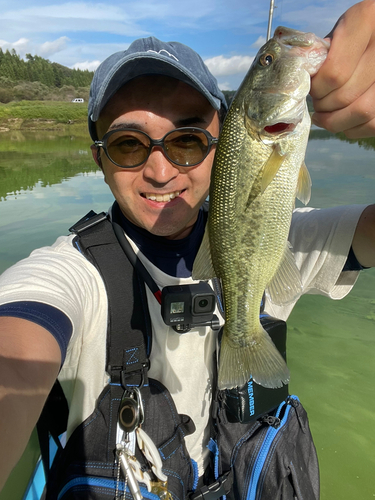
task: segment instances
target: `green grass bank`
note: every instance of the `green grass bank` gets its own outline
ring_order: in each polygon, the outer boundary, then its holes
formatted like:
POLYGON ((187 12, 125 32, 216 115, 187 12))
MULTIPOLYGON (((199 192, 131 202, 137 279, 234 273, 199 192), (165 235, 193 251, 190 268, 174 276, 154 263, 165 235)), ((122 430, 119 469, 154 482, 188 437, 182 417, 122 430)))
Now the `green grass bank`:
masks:
POLYGON ((13 130, 57 130, 61 129, 67 125, 87 124, 87 103, 79 103, 52 101, 20 101, 18 102, 12 102, 5 104, 0 104, 0 132, 7 132, 13 130))

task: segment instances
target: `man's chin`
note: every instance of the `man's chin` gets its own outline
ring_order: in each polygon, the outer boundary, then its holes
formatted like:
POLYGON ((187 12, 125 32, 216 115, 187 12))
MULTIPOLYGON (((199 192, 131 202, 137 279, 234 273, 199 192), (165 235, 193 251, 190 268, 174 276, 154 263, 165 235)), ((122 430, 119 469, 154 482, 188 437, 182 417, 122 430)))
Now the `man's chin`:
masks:
POLYGON ((157 221, 154 226, 147 229, 151 234, 169 239, 181 239, 187 237, 191 232, 193 228, 195 223, 196 218, 193 222, 191 221, 185 225, 181 225, 181 222, 172 225, 170 220, 164 224, 161 223, 161 221, 157 221))

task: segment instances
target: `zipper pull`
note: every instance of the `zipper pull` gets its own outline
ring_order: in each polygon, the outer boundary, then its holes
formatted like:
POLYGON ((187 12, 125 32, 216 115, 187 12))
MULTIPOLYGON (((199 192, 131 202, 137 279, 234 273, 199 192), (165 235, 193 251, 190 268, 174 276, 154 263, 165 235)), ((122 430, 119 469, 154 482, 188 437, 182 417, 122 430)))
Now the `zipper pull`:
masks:
POLYGON ((274 416, 268 415, 266 415, 261 418, 261 420, 262 422, 270 426, 270 427, 274 427, 276 429, 280 426, 281 420, 280 422, 280 418, 274 416))
POLYGON ((289 396, 287 400, 287 404, 289 404, 294 408, 297 419, 301 428, 302 432, 306 434, 307 430, 305 425, 302 420, 298 410, 298 408, 300 405, 300 404, 299 400, 289 396))
MULTIPOLYGON (((124 476, 134 500, 142 500, 143 498, 139 486, 138 482, 135 477, 133 469, 129 462, 129 459, 124 442, 116 444, 116 450, 117 458, 124 476)), ((125 484, 124 491, 124 496, 126 492, 126 482, 125 484)))

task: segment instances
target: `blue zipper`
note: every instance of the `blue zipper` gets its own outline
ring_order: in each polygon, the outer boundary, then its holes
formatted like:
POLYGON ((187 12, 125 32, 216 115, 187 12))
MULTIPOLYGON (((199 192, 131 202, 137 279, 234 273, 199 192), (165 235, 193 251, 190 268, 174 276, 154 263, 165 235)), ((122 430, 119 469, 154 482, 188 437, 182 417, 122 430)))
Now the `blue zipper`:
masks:
MULTIPOLYGON (((67 483, 64 487, 60 492, 58 496, 58 500, 62 499, 67 492, 72 488, 85 486, 90 487, 104 488, 109 490, 113 495, 116 489, 116 485, 117 481, 114 479, 108 479, 96 477, 76 477, 67 483)), ((147 488, 140 486, 140 490, 143 498, 151 500, 160 500, 158 496, 154 493, 148 492, 147 488)), ((119 480, 118 485, 119 491, 123 492, 124 488, 124 480, 119 480)), ((126 493, 131 493, 127 486, 126 493)))
MULTIPOLYGON (((281 412, 285 405, 287 405, 285 412, 280 424, 277 428, 271 427, 268 429, 261 447, 256 458, 251 475, 246 500, 255 500, 259 481, 265 462, 271 446, 274 440, 287 421, 289 413, 291 409, 291 405, 284 401, 279 406, 275 416, 278 418, 281 412)), ((298 396, 291 396, 289 397, 297 401, 298 401, 298 396)))

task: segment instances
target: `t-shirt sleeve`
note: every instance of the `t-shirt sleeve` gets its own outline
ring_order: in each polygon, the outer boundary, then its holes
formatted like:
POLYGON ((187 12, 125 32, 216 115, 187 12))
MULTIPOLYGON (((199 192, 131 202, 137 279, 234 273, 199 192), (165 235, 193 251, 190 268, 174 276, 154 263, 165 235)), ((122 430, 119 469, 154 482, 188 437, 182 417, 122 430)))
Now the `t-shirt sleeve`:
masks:
POLYGON ((28 320, 41 326, 50 332, 55 338, 59 345, 61 353, 61 364, 63 364, 66 356, 67 349, 72 333, 72 324, 70 320, 63 312, 56 308, 46 304, 30 301, 18 301, 0 305, 0 316, 6 316, 15 317, 28 320))
POLYGON ((63 358, 74 347, 74 359, 78 357, 83 343, 95 344, 98 330, 105 324, 107 311, 107 302, 104 284, 98 272, 77 249, 72 246, 72 237, 60 237, 54 245, 34 250, 29 257, 20 261, 5 271, 0 277, 0 305, 3 315, 11 310, 13 316, 19 314, 24 317, 42 325, 53 334, 61 347, 63 358))
POLYGON ((289 238, 297 265, 300 270, 303 289, 303 293, 322 294, 334 299, 341 299, 349 293, 358 276, 358 270, 343 271, 346 262, 350 251, 355 231, 360 215, 366 207, 365 205, 349 205, 323 209, 314 209, 308 208, 296 209, 293 216, 289 238))
MULTIPOLYGON (((333 299, 341 299, 349 293, 356 281, 359 273, 358 269, 344 270, 349 255, 357 223, 366 205, 350 205, 323 209, 305 208, 299 208, 294 211, 289 235, 289 239, 297 266, 300 271, 302 294, 317 294, 324 295, 333 299)), ((290 303, 281 305, 273 303, 266 296, 265 311, 274 316, 286 320, 291 312, 299 297, 290 303)))

